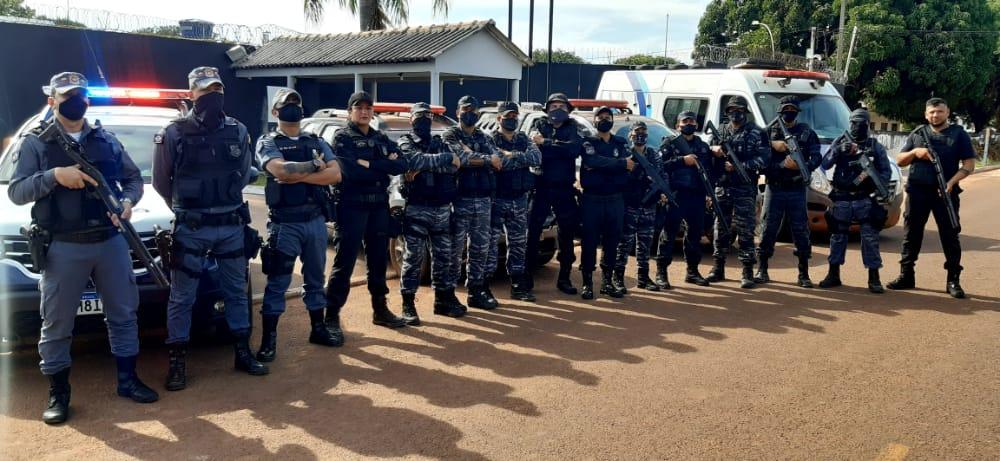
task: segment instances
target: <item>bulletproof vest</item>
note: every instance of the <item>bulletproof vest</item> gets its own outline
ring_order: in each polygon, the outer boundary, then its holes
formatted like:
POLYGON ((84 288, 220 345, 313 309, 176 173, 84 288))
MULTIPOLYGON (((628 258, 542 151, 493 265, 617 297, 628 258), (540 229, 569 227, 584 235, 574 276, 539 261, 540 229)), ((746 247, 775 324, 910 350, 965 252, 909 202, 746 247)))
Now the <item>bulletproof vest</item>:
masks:
MULTIPOLYGON (((576 161, 579 151, 570 153, 562 152, 565 148, 551 145, 547 146, 539 146, 542 156, 542 183, 553 185, 571 185, 577 181, 577 168, 576 161)), ((557 128, 545 117, 536 120, 533 125, 533 129, 538 130, 543 137, 551 140, 568 141, 579 136, 576 123, 573 119, 569 119, 561 126, 557 128)))
MULTIPOLYGON (((32 208, 32 217, 38 225, 54 234, 70 233, 112 226, 111 220, 107 216, 107 210, 101 200, 88 192, 89 188, 73 190, 57 184, 51 193, 35 202, 32 208)), ((121 154, 116 152, 102 129, 94 128, 81 142, 86 158, 102 173, 111 188, 120 195, 118 184, 121 174, 121 154)), ((77 164, 54 142, 46 143, 44 152, 48 168, 65 167, 77 164)))
MULTIPOLYGON (((405 182, 402 189, 402 193, 407 199, 408 203, 430 206, 441 206, 451 203, 457 196, 456 174, 450 173, 443 173, 428 171, 423 171, 416 176, 413 181, 405 182)), ((425 140, 407 134, 415 145, 419 146, 426 154, 438 154, 450 151, 439 135, 433 135, 429 143, 425 140)))
MULTIPOLYGON (((939 158, 946 180, 950 179, 957 171, 958 158, 954 153, 955 137, 944 132, 935 134, 932 129, 927 128, 932 148, 939 158)), ((907 185, 937 186, 937 174, 932 162, 928 160, 916 159, 911 163, 907 181, 907 185)), ((914 131, 914 147, 926 147, 925 138, 914 131)), ((917 130, 924 130, 923 126, 917 130)))
MULTIPOLYGON (((756 135, 755 129, 750 123, 743 125, 740 129, 734 130, 729 124, 723 128, 722 137, 729 141, 730 146, 734 149, 736 157, 743 163, 752 183, 756 185, 757 175, 756 171, 747 165, 757 154, 758 145, 761 141, 760 137, 756 135)), ((726 171, 724 167, 725 161, 729 159, 725 159, 717 162, 716 174, 720 177, 719 182, 722 185, 744 184, 737 171, 730 172, 726 171)))
MULTIPOLYGON (((516 198, 533 189, 535 175, 527 168, 520 168, 512 170, 508 170, 496 172, 496 186, 497 196, 508 198, 516 198)), ((512 141, 508 141, 499 131, 493 135, 493 139, 496 146, 502 149, 517 152, 526 152, 531 141, 528 139, 527 135, 521 132, 516 132, 512 141)))
MULTIPOLYGON (((768 175, 768 183, 779 186, 793 186, 804 185, 800 171, 796 169, 779 168, 768 175)), ((798 122, 793 127, 789 128, 789 132, 797 139, 803 159, 807 162, 809 161, 807 140, 810 129, 808 125, 802 122, 798 122)), ((780 127, 774 127, 772 133, 772 140, 784 140, 780 127)), ((783 158, 786 153, 778 153, 779 158, 783 158)))
MULTIPOLYGON (((635 168, 630 172, 627 184, 624 191, 626 204, 633 205, 647 205, 640 202, 652 187, 652 182, 640 164, 637 161, 635 168)), ((643 152, 639 155, 643 155, 649 160, 652 165, 657 166, 658 164, 655 158, 655 152, 652 148, 645 146, 643 152)), ((630 148, 627 154, 632 155, 636 152, 630 148)))
MULTIPOLYGON (((584 191, 603 195, 623 192, 629 179, 629 174, 624 168, 620 171, 612 171, 581 168, 580 181, 584 191)), ((623 160, 629 156, 629 150, 624 139, 613 135, 606 144, 597 137, 588 137, 585 141, 590 143, 594 150, 594 153, 584 152, 584 155, 593 155, 623 160)))
POLYGON ((174 206, 189 210, 228 206, 236 206, 242 204, 242 190, 244 186, 244 169, 248 163, 239 135, 239 126, 235 124, 225 124, 222 129, 208 133, 192 119, 182 119, 175 121, 181 136, 175 158, 172 202, 174 206))
MULTIPOLYGON (((272 176, 268 174, 265 189, 265 196, 267 205, 272 208, 284 208, 297 207, 316 202, 322 187, 305 183, 287 184, 281 184, 272 176)), ((285 161, 292 162, 307 162, 317 159, 323 160, 322 151, 318 139, 313 135, 304 134, 296 140, 274 133, 268 135, 273 141, 285 161)))
MULTIPOLYGON (((380 202, 388 198, 387 189, 390 183, 390 176, 374 170, 365 170, 363 175, 347 175, 338 187, 343 195, 352 200, 362 197, 367 201, 380 202)), ((338 132, 338 139, 345 135, 349 138, 345 141, 337 140, 338 143, 343 142, 342 148, 349 151, 348 156, 357 159, 373 160, 379 158, 383 158, 388 154, 384 142, 393 142, 382 134, 373 130, 366 136, 350 126, 338 132)))
MULTIPOLYGON (((854 184, 855 179, 859 177, 864 170, 856 161, 859 156, 854 156, 840 155, 838 159, 834 173, 832 184, 835 190, 852 194, 859 193, 870 193, 874 191, 874 184, 869 178, 857 185, 854 184)), ((875 159, 874 141, 870 137, 863 142, 859 144, 858 149, 862 151, 861 155, 866 155, 874 165, 875 159)))
MULTIPOLYGON (((496 186, 496 178, 490 165, 486 165, 476 168, 464 168, 459 171, 458 180, 458 190, 461 196, 466 197, 483 197, 492 195, 496 186)), ((485 136, 476 136, 477 133, 470 137, 460 136, 465 133, 460 133, 459 139, 475 152, 482 153, 491 152, 485 144, 486 142, 485 136)), ((455 128, 457 131, 461 128, 455 128)))
MULTIPOLYGON (((672 156, 677 159, 678 164, 677 168, 670 172, 670 183, 675 189, 702 192, 704 191, 704 186, 698 171, 695 167, 685 165, 679 158, 685 155, 679 146, 681 141, 676 138, 673 138, 664 142, 670 144, 669 149, 665 155, 672 156)), ((710 167, 712 156, 709 151, 709 146, 696 136, 690 141, 686 142, 706 170, 710 167)), ((665 162, 672 157, 665 157, 665 162)))

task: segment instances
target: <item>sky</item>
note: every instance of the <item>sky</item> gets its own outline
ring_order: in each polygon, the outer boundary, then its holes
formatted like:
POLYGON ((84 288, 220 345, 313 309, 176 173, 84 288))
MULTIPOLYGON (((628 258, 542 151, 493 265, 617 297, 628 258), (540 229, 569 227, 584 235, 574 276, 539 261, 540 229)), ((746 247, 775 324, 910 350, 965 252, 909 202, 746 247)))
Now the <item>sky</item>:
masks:
MULTIPOLYGON (((688 61, 699 20, 710 0, 555 0, 553 48, 571 50, 591 62, 599 63, 636 53, 663 53, 666 40, 668 56, 688 61), (669 36, 666 36, 669 15, 669 36)), ((95 9, 174 20, 196 18, 218 23, 231 23, 252 26, 273 24, 297 31, 311 33, 337 33, 358 31, 358 21, 348 11, 339 9, 337 0, 328 0, 323 25, 307 24, 302 13, 301 0, 219 0, 215 1, 195 0, 148 1, 142 0, 26 0, 27 6, 65 9, 68 4, 70 8, 95 9)), ((431 0, 410 0, 410 26, 493 19, 500 30, 506 33, 508 26, 508 0, 459 1, 453 0, 447 18, 432 15, 431 0)), ((523 50, 528 51, 529 0, 514 0, 513 40, 523 50)), ((549 1, 536 0, 533 48, 545 48, 547 44, 549 1)))

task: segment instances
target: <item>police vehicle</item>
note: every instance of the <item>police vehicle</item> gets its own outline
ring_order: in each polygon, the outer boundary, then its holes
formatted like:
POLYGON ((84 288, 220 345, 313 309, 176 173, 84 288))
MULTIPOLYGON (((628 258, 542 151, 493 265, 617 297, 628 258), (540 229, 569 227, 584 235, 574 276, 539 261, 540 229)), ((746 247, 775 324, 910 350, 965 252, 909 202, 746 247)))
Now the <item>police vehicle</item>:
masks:
MULTIPOLYGON (((85 118, 92 124, 99 122, 107 130, 116 135, 140 170, 145 183, 143 197, 133 210, 131 222, 154 258, 160 260, 154 237, 157 228, 170 229, 175 215, 151 186, 151 169, 154 147, 153 138, 158 131, 187 109, 182 101, 190 97, 187 90, 174 90, 104 87, 89 87, 88 91, 91 103, 85 118)), ((37 336, 41 320, 39 316, 40 295, 39 286, 41 275, 32 265, 26 237, 21 235, 20 228, 31 223, 31 204, 16 207, 8 198, 7 189, 17 161, 14 151, 20 137, 52 115, 47 107, 23 123, 0 157, 0 237, 0 347, 11 348, 21 338, 37 336)), ((169 288, 159 288, 138 259, 133 256, 133 267, 140 296, 139 319, 141 327, 162 326, 165 322, 169 288)), ((222 295, 218 288, 217 267, 213 261, 207 261, 195 308, 196 326, 224 326, 221 316, 222 295)), ((91 280, 78 306, 77 329, 81 331, 99 327, 103 320, 102 303, 91 280)), ((247 282, 248 295, 252 293, 247 282)))

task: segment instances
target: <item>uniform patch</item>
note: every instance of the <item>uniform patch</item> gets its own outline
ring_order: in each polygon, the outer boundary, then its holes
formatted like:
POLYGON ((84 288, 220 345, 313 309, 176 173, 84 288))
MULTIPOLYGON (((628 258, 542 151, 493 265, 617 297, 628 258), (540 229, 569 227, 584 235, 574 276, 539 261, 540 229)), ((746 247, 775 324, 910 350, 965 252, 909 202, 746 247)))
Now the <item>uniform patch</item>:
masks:
POLYGON ((155 133, 153 140, 154 144, 163 144, 164 139, 164 135, 161 133, 157 133, 156 135, 155 133))

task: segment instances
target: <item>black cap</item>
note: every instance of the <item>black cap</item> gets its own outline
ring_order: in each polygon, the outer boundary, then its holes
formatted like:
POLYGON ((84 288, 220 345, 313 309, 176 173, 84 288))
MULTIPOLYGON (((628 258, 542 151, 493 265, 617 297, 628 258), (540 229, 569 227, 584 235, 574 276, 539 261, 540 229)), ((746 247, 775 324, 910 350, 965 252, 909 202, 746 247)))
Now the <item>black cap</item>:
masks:
POLYGON ((549 104, 553 102, 560 102, 565 103, 569 111, 573 111, 574 109, 573 105, 569 101, 568 97, 562 93, 554 93, 548 97, 545 104, 545 110, 547 113, 549 104))
POLYGON ((782 97, 779 101, 779 112, 783 111, 784 108, 791 106, 797 111, 799 110, 800 101, 798 97, 793 95, 787 95, 789 96, 782 97))
POLYGON ((375 104, 370 94, 364 91, 359 91, 352 94, 349 99, 348 104, 348 108, 352 108, 356 105, 362 102, 366 102, 371 105, 375 104))
POLYGON ((613 115, 614 115, 614 113, 610 107, 606 106, 599 106, 594 112, 594 116, 596 117, 603 113, 607 113, 613 115))
POLYGON ((647 129, 649 129, 648 128, 645 122, 641 121, 634 121, 630 126, 630 131, 634 131, 640 128, 647 129))
POLYGON ((686 119, 697 119, 697 115, 695 112, 691 111, 684 111, 680 113, 679 113, 677 117, 678 122, 682 121, 686 119))
POLYGON ((510 101, 498 102, 498 111, 499 115, 503 116, 511 112, 519 113, 519 106, 514 102, 510 101))
POLYGON ((852 122, 861 122, 870 123, 870 115, 868 111, 864 108, 855 109, 851 114, 849 121, 852 122))
POLYGON ((465 95, 460 98, 458 102, 458 107, 462 108, 470 106, 474 109, 479 109, 479 103, 477 99, 473 96, 469 95, 465 95))
POLYGON ((415 115, 420 113, 431 112, 431 108, 429 104, 425 102, 417 102, 411 106, 410 113, 415 115))
POLYGON ((726 110, 727 112, 731 109, 737 108, 742 109, 745 111, 748 110, 748 103, 744 98, 739 96, 735 96, 730 99, 726 106, 726 110))

